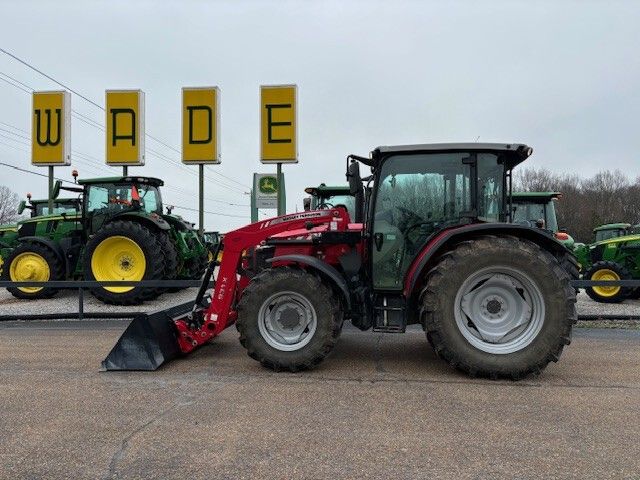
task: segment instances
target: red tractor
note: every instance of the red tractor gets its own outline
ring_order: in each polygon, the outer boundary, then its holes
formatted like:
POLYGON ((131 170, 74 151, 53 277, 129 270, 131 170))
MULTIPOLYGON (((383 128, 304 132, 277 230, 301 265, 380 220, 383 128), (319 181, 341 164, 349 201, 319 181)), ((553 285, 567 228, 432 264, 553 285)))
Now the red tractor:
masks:
POLYGON ((223 258, 209 300, 204 299, 216 262, 210 264, 194 305, 136 317, 103 363, 105 370, 152 370, 171 358, 193 351, 235 323, 248 355, 272 370, 298 371, 316 366, 333 350, 346 319, 359 329, 393 333, 403 333, 407 325, 420 324, 437 355, 456 368, 473 375, 518 379, 543 370, 550 361, 557 361, 564 346, 570 344, 571 330, 576 320, 575 293, 564 265, 576 262, 570 253, 545 230, 510 223, 511 170, 533 153, 531 148, 521 144, 497 144, 465 143, 379 147, 367 158, 349 155, 346 175, 357 206, 353 220, 343 207, 291 214, 254 223, 225 234, 223 258), (359 163, 371 167, 372 174, 362 181, 359 163))

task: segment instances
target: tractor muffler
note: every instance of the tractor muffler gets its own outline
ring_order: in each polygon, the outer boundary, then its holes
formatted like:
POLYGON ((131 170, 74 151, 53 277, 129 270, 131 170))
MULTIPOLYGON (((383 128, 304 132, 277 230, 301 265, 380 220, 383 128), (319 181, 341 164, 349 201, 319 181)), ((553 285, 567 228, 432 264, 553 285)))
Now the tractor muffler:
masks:
POLYGON ((189 313, 193 306, 193 302, 188 302, 168 309, 148 314, 143 313, 135 316, 110 352, 102 363, 102 371, 135 370, 144 370, 148 371, 155 370, 165 363, 182 355, 178 340, 174 319, 181 317, 189 313))

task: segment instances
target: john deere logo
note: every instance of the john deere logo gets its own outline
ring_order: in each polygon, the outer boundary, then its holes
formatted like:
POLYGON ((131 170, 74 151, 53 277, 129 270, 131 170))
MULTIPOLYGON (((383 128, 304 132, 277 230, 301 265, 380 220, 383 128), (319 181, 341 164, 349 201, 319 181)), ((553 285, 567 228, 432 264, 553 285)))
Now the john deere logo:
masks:
POLYGON ((278 189, 277 177, 267 176, 260 178, 258 188, 259 186, 260 193, 267 194, 273 194, 277 193, 278 189))

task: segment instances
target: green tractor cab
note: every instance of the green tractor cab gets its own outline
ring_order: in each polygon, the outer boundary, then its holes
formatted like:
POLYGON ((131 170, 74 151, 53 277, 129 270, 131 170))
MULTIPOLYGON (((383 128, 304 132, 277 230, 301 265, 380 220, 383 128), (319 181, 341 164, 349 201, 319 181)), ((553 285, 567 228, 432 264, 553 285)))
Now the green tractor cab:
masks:
MULTIPOLYGON (((599 226, 593 230, 596 241, 590 245, 580 244, 575 244, 574 253, 580 265, 583 279, 588 280, 617 280, 640 279, 640 234, 634 232, 635 227, 627 223, 617 223, 599 226)), ((640 288, 614 287, 605 286, 601 287, 587 287, 586 292, 593 300, 603 303, 618 303, 628 298, 640 298, 640 288)))
POLYGON ((610 223, 612 224, 607 224, 596 227, 593 231, 595 238, 595 242, 598 242, 610 239, 628 235, 634 233, 632 225, 628 223, 610 223))
POLYGON ((562 198, 561 192, 512 192, 513 217, 512 221, 516 223, 545 229, 553 233, 555 238, 567 248, 571 250, 573 248, 575 241, 564 229, 559 229, 555 209, 555 202, 562 198))
POLYGON ((351 194, 349 186, 328 186, 323 183, 316 187, 309 187, 304 190, 311 196, 304 200, 305 210, 312 210, 332 208, 343 206, 346 208, 352 221, 355 219, 355 196, 351 194))
MULTIPOLYGON (((78 186, 57 188, 81 194, 79 199, 74 199, 79 210, 66 212, 67 206, 61 205, 64 211, 56 214, 36 216, 18 223, 16 244, 0 250, 0 255, 6 260, 1 278, 14 281, 41 281, 71 279, 114 281, 124 280, 131 281, 171 279, 200 279, 207 263, 207 251, 192 225, 176 215, 163 214, 160 188, 163 184, 163 180, 147 177, 128 176, 78 180, 78 186)), ((123 287, 96 287, 91 289, 94 296, 107 303, 123 305, 137 304, 158 297, 164 290, 159 288, 123 287)), ((57 293, 57 289, 46 287, 20 287, 7 289, 16 297, 29 299, 50 297, 57 293)))

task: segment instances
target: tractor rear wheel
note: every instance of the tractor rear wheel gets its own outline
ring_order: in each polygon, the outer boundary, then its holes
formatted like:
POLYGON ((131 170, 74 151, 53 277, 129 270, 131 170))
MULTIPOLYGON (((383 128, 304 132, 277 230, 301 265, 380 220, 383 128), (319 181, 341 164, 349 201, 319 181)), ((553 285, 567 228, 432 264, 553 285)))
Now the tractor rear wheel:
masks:
MULTIPOLYGON (((40 281, 61 280, 64 276, 64 266, 58 255, 47 246, 37 243, 26 242, 16 247, 7 258, 2 274, 2 279, 12 281, 40 281)), ((49 298, 55 295, 60 289, 48 287, 8 287, 7 289, 14 297, 22 299, 36 299, 49 298)))
MULTIPOLYGON (((168 280, 176 280, 179 268, 178 255, 176 248, 168 233, 164 232, 159 232, 157 236, 158 243, 160 244, 162 254, 165 264, 163 279, 168 280)), ((180 290, 179 288, 161 288, 156 291, 160 294, 166 291, 173 292, 180 290)))
MULTIPOLYGON (((145 226, 135 222, 127 221, 114 221, 101 228, 87 243, 84 258, 85 279, 89 280, 118 281, 162 280, 165 269, 165 263, 162 253, 162 248, 157 236, 145 226)), ((139 304, 146 300, 156 298, 159 294, 157 288, 128 287, 95 287, 90 289, 93 295, 103 302, 116 305, 130 305, 139 304)))
POLYGON ((240 333, 240 342, 247 350, 248 355, 266 367, 276 371, 286 370, 293 372, 312 368, 321 362, 332 350, 340 333, 343 321, 343 314, 340 301, 331 287, 322 282, 320 278, 306 271, 285 267, 280 267, 267 270, 253 278, 243 293, 238 306, 237 328, 240 333))
MULTIPOLYGON (((587 280, 600 280, 604 281, 611 280, 626 280, 632 278, 630 272, 623 266, 617 263, 609 261, 600 261, 593 264, 589 270, 584 274, 583 278, 587 280)), ((619 303, 625 300, 633 290, 630 288, 615 286, 594 286, 585 288, 586 293, 592 300, 602 303, 619 303)))
POLYGON ((569 276, 555 257, 532 242, 514 237, 494 237, 486 236, 460 243, 451 251, 444 255, 436 266, 428 273, 426 285, 421 294, 421 319, 429 341, 439 356, 456 368, 474 376, 519 379, 533 373, 540 373, 550 361, 557 361, 564 346, 570 343, 572 325, 576 322, 575 291, 571 286, 569 276))

